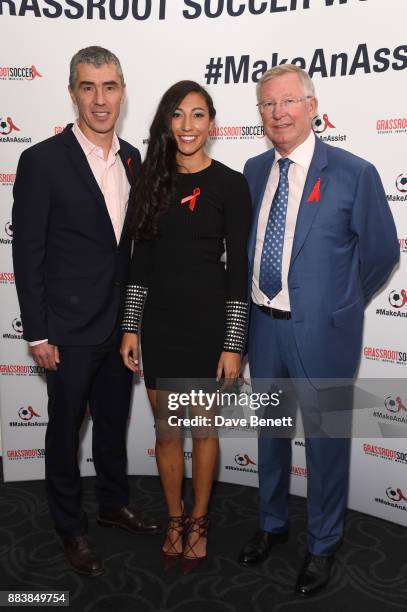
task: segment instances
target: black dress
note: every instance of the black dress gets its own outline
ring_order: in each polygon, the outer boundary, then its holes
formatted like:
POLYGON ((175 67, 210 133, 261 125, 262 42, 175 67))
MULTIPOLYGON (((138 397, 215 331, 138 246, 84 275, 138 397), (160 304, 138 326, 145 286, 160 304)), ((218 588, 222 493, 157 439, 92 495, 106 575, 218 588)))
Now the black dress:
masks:
POLYGON ((130 282, 127 291, 123 324, 124 331, 141 332, 141 344, 145 383, 148 388, 160 388, 159 380, 204 379, 214 380, 221 351, 241 352, 244 346, 247 308, 247 241, 250 223, 251 207, 248 185, 243 175, 212 159, 211 165, 198 173, 177 174, 175 195, 172 205, 161 217, 158 237, 151 240, 143 240, 135 243, 132 259, 130 282), (226 248, 227 265, 221 260, 226 248))

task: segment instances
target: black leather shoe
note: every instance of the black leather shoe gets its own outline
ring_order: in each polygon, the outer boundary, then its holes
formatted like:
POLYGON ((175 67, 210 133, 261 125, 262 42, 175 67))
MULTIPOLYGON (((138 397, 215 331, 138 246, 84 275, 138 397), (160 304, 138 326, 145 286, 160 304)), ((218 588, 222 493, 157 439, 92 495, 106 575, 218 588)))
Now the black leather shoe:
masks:
POLYGON ((288 540, 288 531, 280 533, 271 533, 260 529, 242 549, 239 553, 238 562, 246 566, 253 565, 262 561, 267 558, 272 547, 277 544, 288 540))
POLYGON ((162 526, 153 518, 148 516, 143 512, 128 506, 115 510, 100 510, 97 520, 100 525, 112 527, 119 527, 135 534, 154 534, 162 532, 162 526))
POLYGON ((104 573, 104 567, 102 559, 97 554, 92 544, 86 535, 81 535, 79 536, 67 536, 63 537, 63 545, 66 558, 71 567, 78 573, 93 577, 98 576, 104 573))
POLYGON ((304 596, 307 596, 313 594, 324 587, 329 581, 334 555, 327 556, 313 555, 308 553, 305 558, 303 566, 299 574, 296 586, 296 592, 304 596))

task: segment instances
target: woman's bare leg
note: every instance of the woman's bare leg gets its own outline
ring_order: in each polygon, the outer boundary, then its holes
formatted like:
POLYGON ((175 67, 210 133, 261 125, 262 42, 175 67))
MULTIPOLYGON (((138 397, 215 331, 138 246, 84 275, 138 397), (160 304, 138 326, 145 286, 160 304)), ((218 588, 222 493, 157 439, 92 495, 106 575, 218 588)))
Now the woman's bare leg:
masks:
MULTIPOLYGON (((181 516, 183 512, 182 497, 182 486, 184 469, 183 441, 179 431, 174 427, 170 427, 164 419, 160 419, 159 408, 157 409, 157 390, 146 389, 151 404, 156 421, 156 444, 155 448, 157 465, 167 505, 169 516, 181 516)), ((182 541, 178 533, 175 529, 169 529, 162 549, 166 551, 172 547, 171 552, 182 552, 182 541)))

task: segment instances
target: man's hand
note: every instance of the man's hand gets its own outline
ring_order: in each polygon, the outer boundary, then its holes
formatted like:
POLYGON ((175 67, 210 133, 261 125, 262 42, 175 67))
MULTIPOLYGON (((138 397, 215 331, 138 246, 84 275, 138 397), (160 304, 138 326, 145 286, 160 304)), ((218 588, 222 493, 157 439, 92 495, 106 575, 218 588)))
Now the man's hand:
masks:
POLYGON ((123 335, 122 341, 120 349, 120 353, 122 357, 124 365, 133 372, 138 373, 139 371, 139 341, 138 334, 134 333, 126 332, 123 335))
POLYGON ((222 371, 224 374, 225 382, 225 386, 229 385, 235 381, 240 374, 241 362, 241 358, 239 353, 229 352, 222 352, 218 363, 216 377, 217 383, 222 377, 222 371))
POLYGON ((57 370, 57 366, 60 362, 59 354, 59 350, 57 346, 50 344, 46 341, 36 345, 30 347, 31 352, 35 362, 40 366, 48 370, 57 370))

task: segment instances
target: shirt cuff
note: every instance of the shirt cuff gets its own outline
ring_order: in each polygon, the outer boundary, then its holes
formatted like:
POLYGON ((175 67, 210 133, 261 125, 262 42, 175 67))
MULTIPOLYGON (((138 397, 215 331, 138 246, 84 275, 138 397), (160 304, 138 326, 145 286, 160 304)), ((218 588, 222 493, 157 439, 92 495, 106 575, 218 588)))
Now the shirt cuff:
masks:
POLYGON ((48 342, 48 339, 44 339, 42 340, 34 341, 30 341, 29 344, 30 347, 33 347, 43 343, 48 342))

